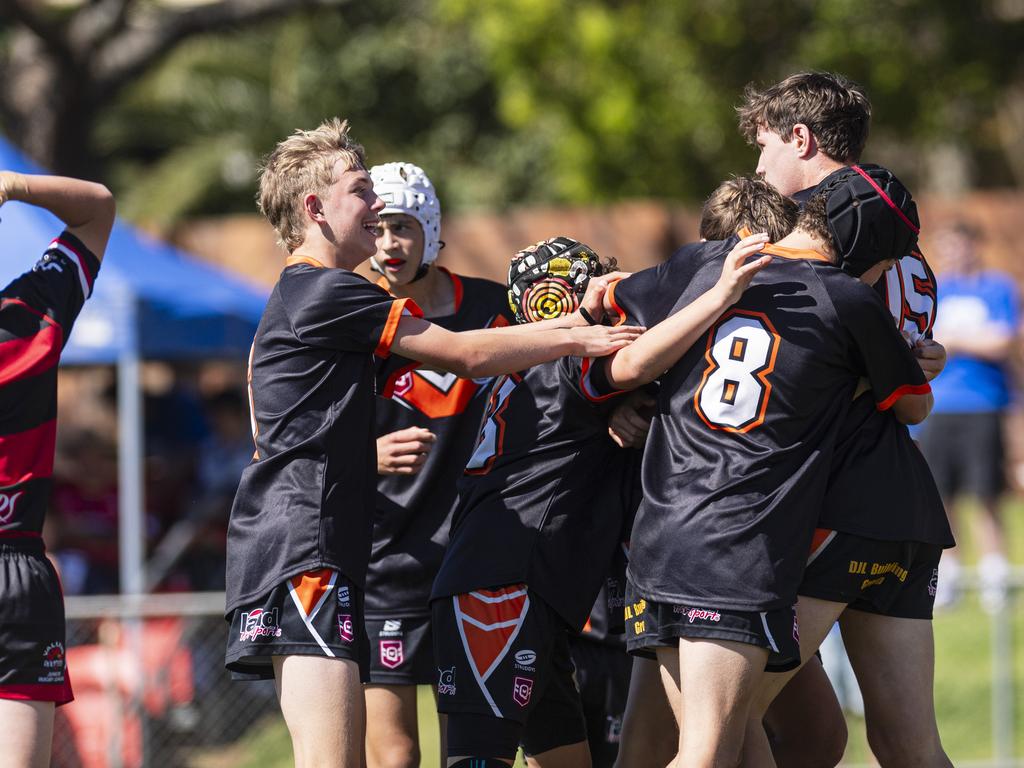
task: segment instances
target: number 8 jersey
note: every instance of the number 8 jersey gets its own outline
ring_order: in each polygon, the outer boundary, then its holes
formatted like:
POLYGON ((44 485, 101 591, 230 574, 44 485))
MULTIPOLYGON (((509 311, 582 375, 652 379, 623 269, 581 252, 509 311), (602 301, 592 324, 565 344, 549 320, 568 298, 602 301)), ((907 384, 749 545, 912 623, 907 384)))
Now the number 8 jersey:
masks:
MULTIPOLYGON (((643 464, 643 500, 632 532, 630 575, 640 594, 657 601, 747 611, 772 611, 793 604, 824 494, 837 431, 860 377, 868 379, 878 409, 889 409, 902 395, 928 393, 928 384, 880 297, 872 288, 836 269, 821 253, 766 246, 776 258, 758 274, 746 292, 662 378, 657 412, 649 436, 643 464)), ((612 295, 623 319, 650 327, 697 298, 718 281, 725 258, 738 240, 686 245, 663 265, 641 272, 616 285, 612 295)))

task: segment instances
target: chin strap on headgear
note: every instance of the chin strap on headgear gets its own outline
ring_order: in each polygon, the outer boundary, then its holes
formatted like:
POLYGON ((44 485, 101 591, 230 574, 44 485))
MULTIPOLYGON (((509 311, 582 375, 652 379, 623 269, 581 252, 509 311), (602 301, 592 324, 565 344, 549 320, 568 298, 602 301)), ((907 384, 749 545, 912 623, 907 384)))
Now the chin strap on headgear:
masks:
MULTIPOLYGON (((419 166, 405 162, 393 162, 371 167, 370 172, 376 194, 385 202, 385 207, 381 212, 382 216, 391 213, 401 213, 409 215, 416 219, 422 227, 424 238, 423 254, 415 280, 422 278, 437 258, 440 250, 444 245, 440 238, 441 213, 440 204, 434 187, 429 178, 419 166)), ((374 256, 370 261, 375 270, 384 272, 374 256)))
POLYGON ((589 246, 567 237, 556 237, 535 244, 515 254, 510 264, 507 283, 509 304, 519 324, 564 316, 577 310, 590 278, 604 273, 604 269, 595 252, 589 246))

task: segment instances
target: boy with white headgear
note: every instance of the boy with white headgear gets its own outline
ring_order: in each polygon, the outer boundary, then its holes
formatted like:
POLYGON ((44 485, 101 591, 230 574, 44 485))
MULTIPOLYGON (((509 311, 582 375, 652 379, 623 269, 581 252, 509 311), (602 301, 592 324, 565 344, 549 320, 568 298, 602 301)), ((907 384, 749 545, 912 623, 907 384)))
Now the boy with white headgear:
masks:
MULTIPOLYGON (((486 399, 488 380, 461 379, 449 373, 418 369, 411 360, 394 355, 379 364, 376 421, 378 475, 373 545, 366 586, 366 627, 370 642, 370 684, 365 687, 367 718, 366 756, 369 768, 419 765, 419 754, 415 685, 436 683, 437 669, 434 659, 428 597, 443 554, 456 493, 456 483, 472 451, 486 399)), ((397 297, 414 299, 430 320, 454 332, 513 324, 504 287, 492 281, 457 275, 435 264, 443 243, 440 238, 441 209, 434 186, 421 168, 408 162, 392 162, 370 168, 375 193, 384 201, 376 253, 370 261, 382 277, 377 283, 397 297)))

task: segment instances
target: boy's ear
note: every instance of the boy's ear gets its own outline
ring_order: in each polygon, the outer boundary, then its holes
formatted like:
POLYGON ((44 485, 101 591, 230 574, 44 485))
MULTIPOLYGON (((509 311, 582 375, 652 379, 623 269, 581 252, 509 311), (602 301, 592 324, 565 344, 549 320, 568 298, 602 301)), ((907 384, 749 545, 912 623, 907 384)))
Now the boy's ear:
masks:
POLYGON ((797 123, 793 126, 792 139, 795 143, 795 147, 800 157, 804 158, 809 157, 816 147, 816 139, 812 130, 805 124, 801 123, 797 123))
POLYGON ((315 194, 311 193, 306 195, 303 201, 303 207, 306 214, 311 220, 319 222, 324 221, 323 207, 319 197, 315 194))

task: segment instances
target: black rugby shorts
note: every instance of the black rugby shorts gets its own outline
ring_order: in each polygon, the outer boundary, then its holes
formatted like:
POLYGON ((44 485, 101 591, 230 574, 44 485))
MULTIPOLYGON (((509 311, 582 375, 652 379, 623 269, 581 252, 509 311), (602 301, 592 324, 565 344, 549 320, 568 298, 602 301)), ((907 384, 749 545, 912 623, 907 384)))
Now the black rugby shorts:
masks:
POLYGON ((543 601, 522 583, 443 598, 432 602, 435 654, 438 670, 437 695, 438 711, 453 716, 464 713, 502 718, 523 725, 522 744, 527 752, 534 755, 587 739, 579 695, 575 686, 566 623, 543 601))
POLYGON ((368 645, 363 623, 363 600, 361 590, 340 573, 331 569, 320 569, 295 576, 273 589, 265 596, 233 611, 228 620, 230 624, 225 663, 235 680, 273 679, 272 656, 310 655, 352 660, 358 664, 364 681, 368 665, 368 645))
POLYGON ((761 612, 750 612, 719 608, 711 604, 671 604, 647 600, 628 580, 626 595, 625 617, 627 650, 632 654, 650 658, 650 652, 658 648, 679 648, 679 638, 698 638, 734 641, 765 648, 769 651, 767 666, 777 673, 799 666, 800 655, 798 626, 794 607, 761 612))
POLYGON ((617 757, 632 668, 632 659, 625 651, 624 647, 591 641, 583 636, 572 638, 570 642, 571 655, 575 668, 575 677, 582 702, 593 768, 612 768, 617 757))
POLYGON ((889 542, 817 528, 799 594, 835 602, 847 603, 849 608, 897 618, 931 619, 938 578, 938 565, 942 550, 936 545, 913 542, 889 542))
POLYGON ((66 667, 65 648, 65 618, 62 592, 57 574, 45 554, 41 538, 31 536, 0 544, 0 698, 17 700, 51 702, 61 705, 73 701, 73 692, 66 667))
POLYGON ((393 685, 405 685, 434 684, 437 679, 437 667, 434 662, 434 653, 430 617, 405 617, 386 619, 366 619, 365 625, 370 645, 370 665, 369 680, 370 684, 393 685))

